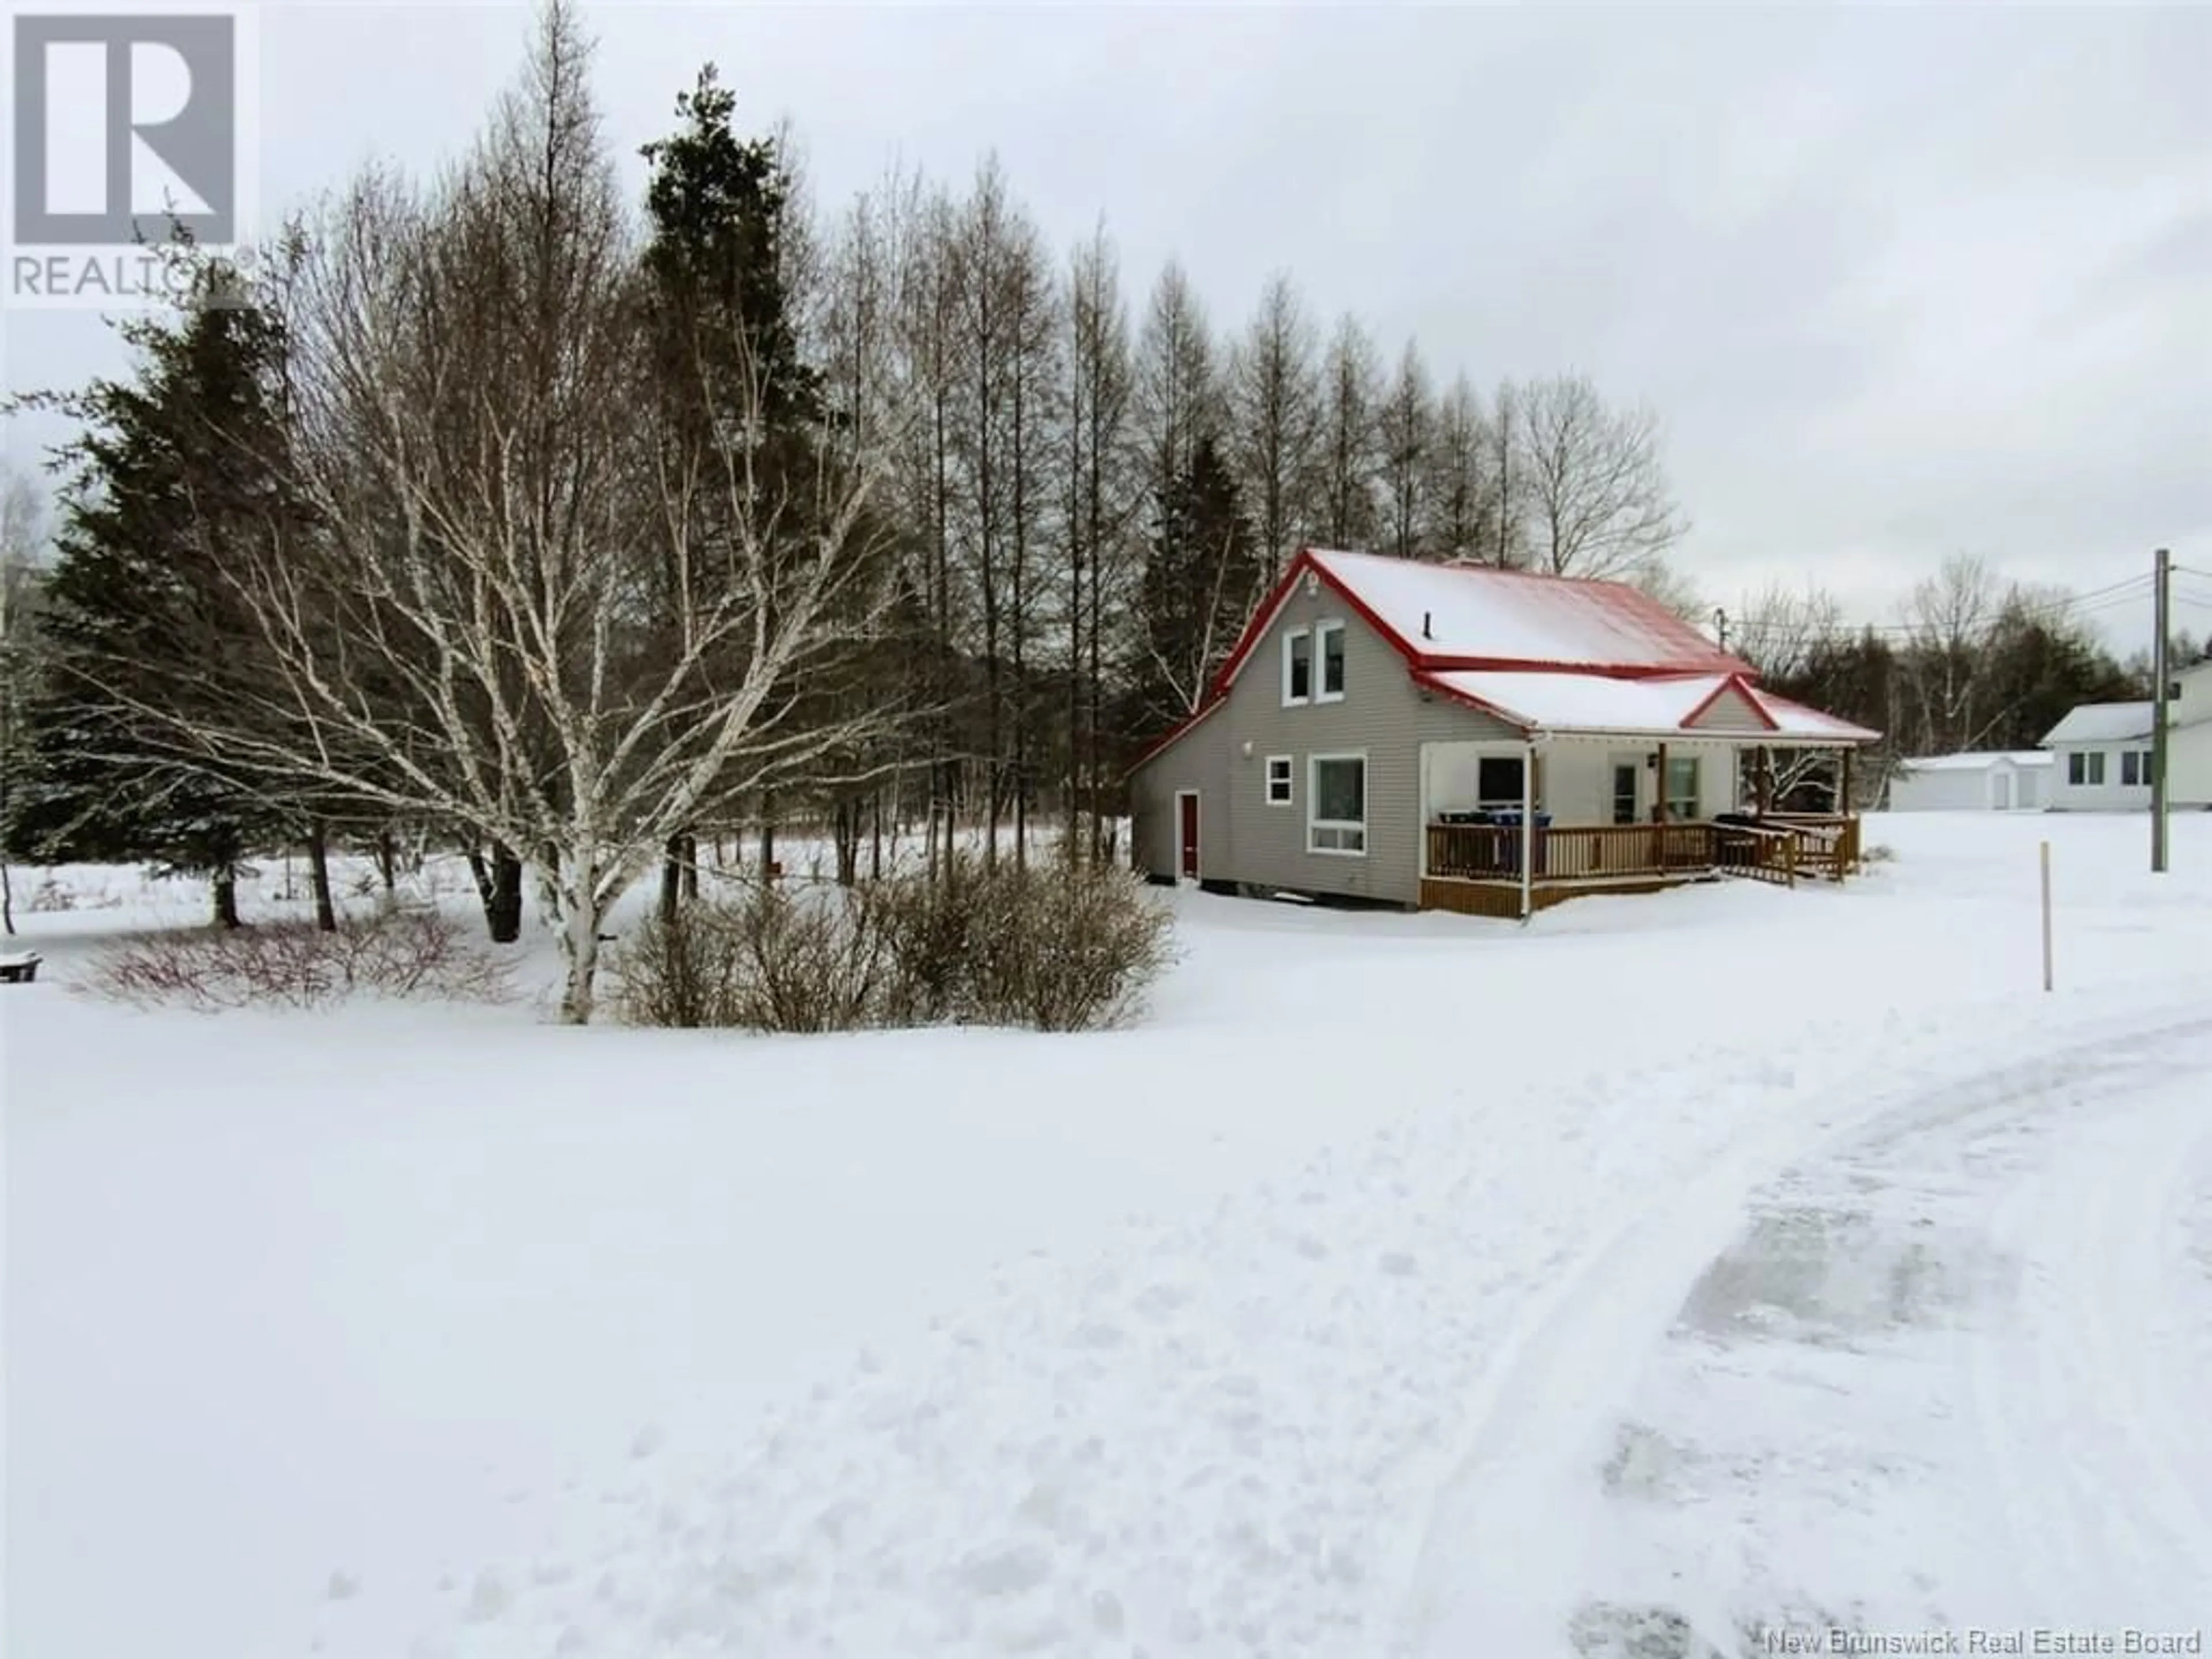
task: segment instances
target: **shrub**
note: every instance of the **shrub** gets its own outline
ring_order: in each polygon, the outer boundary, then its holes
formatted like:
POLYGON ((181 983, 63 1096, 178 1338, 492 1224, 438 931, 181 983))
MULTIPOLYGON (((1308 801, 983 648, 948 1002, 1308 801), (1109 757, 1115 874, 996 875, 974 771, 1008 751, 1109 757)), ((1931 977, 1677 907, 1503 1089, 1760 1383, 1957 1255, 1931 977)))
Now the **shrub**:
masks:
POLYGON ((210 1011, 268 1004, 313 1008, 362 994, 489 1003, 508 1000, 514 995, 508 964, 477 949, 453 924, 433 912, 407 912, 346 920, 332 933, 291 921, 247 927, 149 934, 110 945, 95 957, 81 988, 92 994, 137 1006, 179 1006, 210 1011))
POLYGON ((617 956, 619 1014, 630 1024, 659 1026, 727 1026, 787 1033, 954 1023, 1024 1026, 1053 1031, 1097 1029, 1126 1022, 1169 958, 1170 918, 1138 878, 1119 870, 1054 864, 1018 872, 1008 866, 988 873, 972 859, 957 859, 933 881, 913 872, 848 890, 767 885, 684 906, 671 921, 655 915, 617 956))
POLYGON ((1136 875, 1109 866, 1055 863, 1018 872, 1005 872, 982 883, 977 902, 965 910, 970 920, 964 963, 965 1017, 983 1024, 1020 1025, 1054 1031, 1096 1029, 1123 1024, 1140 1009, 1143 994, 1169 961, 1170 920, 1136 875))
POLYGON ((850 895, 765 884, 750 887, 736 896, 696 901, 679 907, 672 919, 655 914, 615 956, 617 1017, 632 1024, 672 1028, 735 1027, 791 1033, 849 1030, 875 1023, 883 1003, 887 951, 872 912, 850 895))
POLYGON ((980 864, 957 854, 947 860, 938 880, 913 871, 855 890, 868 923, 883 936, 892 969, 885 987, 882 1023, 902 1027, 926 1025, 966 1018, 974 970, 975 942, 990 924, 978 911, 988 900, 980 864))

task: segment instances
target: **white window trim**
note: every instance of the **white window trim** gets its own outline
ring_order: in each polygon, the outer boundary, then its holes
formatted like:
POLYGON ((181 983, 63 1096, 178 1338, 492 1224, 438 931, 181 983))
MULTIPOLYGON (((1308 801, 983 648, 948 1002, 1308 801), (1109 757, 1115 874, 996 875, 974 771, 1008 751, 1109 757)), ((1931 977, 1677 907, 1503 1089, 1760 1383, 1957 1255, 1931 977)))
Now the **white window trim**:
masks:
POLYGON ((1295 805, 1295 757, 1288 753, 1265 757, 1263 776, 1266 804, 1271 806, 1287 808, 1295 805), (1274 793, 1274 769, 1279 763, 1283 769, 1284 793, 1279 799, 1274 793))
MULTIPOLYGON (((1310 654, 1311 651, 1311 630, 1304 628, 1288 629, 1282 636, 1281 656, 1281 697, 1284 707, 1304 706, 1311 701, 1310 696, 1298 696, 1292 693, 1292 663, 1296 641, 1307 640, 1310 654)), ((1309 695, 1316 684, 1317 660, 1309 654, 1309 695)))
MULTIPOLYGON (((1327 619, 1316 623, 1312 629, 1313 640, 1311 675, 1312 701, 1316 703, 1341 702, 1346 696, 1343 689, 1332 692, 1326 690, 1325 667, 1328 636, 1333 634, 1341 638, 1346 635, 1346 623, 1340 619, 1327 619)), ((1348 655, 1345 660, 1346 682, 1348 686, 1348 655)))
POLYGON ((1308 781, 1305 851, 1316 856, 1366 858, 1369 825, 1365 814, 1370 793, 1366 787, 1367 750, 1309 754, 1308 759, 1308 781), (1318 800, 1317 769, 1324 763, 1357 761, 1362 767, 1362 818, 1357 822, 1340 820, 1319 820, 1311 816, 1318 800), (1357 830, 1362 844, 1357 848, 1317 847, 1314 842, 1316 830, 1357 830))

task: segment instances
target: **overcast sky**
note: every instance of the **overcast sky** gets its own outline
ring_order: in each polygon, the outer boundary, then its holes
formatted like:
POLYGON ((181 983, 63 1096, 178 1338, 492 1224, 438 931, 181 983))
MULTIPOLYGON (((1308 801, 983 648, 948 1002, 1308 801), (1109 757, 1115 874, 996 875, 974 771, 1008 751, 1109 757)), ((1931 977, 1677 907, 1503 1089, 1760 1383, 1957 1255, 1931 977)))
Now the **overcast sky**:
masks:
MULTIPOLYGON (((601 5, 586 13, 600 38, 599 97, 623 155, 671 125, 672 96, 712 58, 751 123, 795 122, 819 198, 840 203, 899 156, 957 181, 992 148, 1053 241, 1071 244, 1104 216, 1136 298, 1170 254, 1183 260, 1220 325, 1241 323, 1272 269, 1290 268, 1317 312, 1359 311, 1392 358, 1412 335, 1442 377, 1464 367, 1480 384, 1572 369, 1664 418, 1670 468, 1693 526, 1680 562, 1722 603, 1772 577, 1816 577, 1874 617, 1950 551, 1980 553, 2010 575, 2094 590, 2142 573, 2155 545, 2212 569, 2212 9, 2186 8, 1404 9, 1333 8, 601 5)), ((264 218, 375 154, 426 165, 460 147, 519 60, 529 15, 513 5, 270 5, 260 25, 260 181, 264 218)), ((8 317, 4 372, 11 388, 69 382, 115 362, 92 319, 18 313, 8 317)), ((2124 648, 2148 638, 2148 615, 2126 606, 2100 614, 2124 648)), ((52 433, 17 427, 15 459, 52 433)))

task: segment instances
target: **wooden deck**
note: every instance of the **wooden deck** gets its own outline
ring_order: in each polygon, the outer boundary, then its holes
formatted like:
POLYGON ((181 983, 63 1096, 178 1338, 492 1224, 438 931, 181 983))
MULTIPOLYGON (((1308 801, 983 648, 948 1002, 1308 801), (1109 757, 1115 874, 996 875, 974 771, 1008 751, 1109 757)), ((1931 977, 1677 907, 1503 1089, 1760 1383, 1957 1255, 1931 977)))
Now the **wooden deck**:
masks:
MULTIPOLYGON (((1607 826, 1557 826, 1536 830, 1528 901, 1534 910, 1591 894, 1652 892, 1695 881, 1737 877, 1792 887, 1801 879, 1840 881, 1859 866, 1861 828, 1856 817, 1768 814, 1753 823, 1680 823, 1607 826)), ((1515 920, 1521 915, 1522 831, 1508 825, 1431 824, 1427 829, 1427 862, 1420 889, 1420 907, 1515 920)))

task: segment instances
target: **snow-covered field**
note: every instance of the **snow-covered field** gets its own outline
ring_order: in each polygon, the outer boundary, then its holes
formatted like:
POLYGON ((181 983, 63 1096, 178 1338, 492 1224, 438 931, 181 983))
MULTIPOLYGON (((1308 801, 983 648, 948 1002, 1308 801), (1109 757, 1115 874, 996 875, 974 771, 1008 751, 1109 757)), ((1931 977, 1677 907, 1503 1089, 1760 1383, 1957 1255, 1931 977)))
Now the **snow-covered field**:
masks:
POLYGON ((48 963, 34 987, 4 986, 6 1651, 10 1659, 547 1659, 547 1656, 1451 1656, 1769 1653, 1763 1627, 2195 1629, 2212 1609, 2212 817, 2176 820, 2172 874, 2149 877, 2143 819, 1928 816, 1871 823, 1896 858, 1844 890, 1724 887, 1565 906, 1534 925, 1336 913, 1178 894, 1183 956, 1141 1030, 1075 1038, 963 1030, 802 1040, 546 1027, 541 1006, 210 1016, 126 1013, 67 990, 94 940, 203 911, 198 889, 144 890, 130 872, 66 872, 93 907, 21 919, 48 963), (2058 990, 2040 990, 2035 843, 2055 842, 2058 990))

